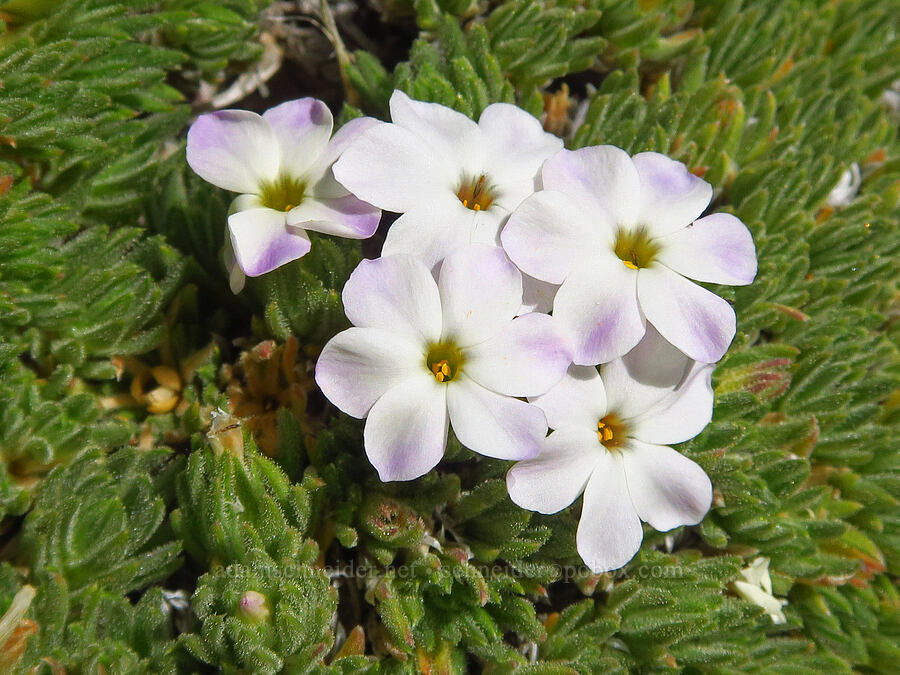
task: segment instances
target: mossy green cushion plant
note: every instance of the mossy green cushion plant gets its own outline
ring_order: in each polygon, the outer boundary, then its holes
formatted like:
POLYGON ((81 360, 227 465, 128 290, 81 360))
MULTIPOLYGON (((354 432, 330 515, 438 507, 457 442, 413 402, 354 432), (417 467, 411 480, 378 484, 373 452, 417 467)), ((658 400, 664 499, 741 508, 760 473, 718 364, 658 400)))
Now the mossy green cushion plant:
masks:
POLYGON ((297 11, 259 0, 123 2, 105 0, 0 3, 0 451, 0 505, 4 509, 0 601, 0 665, 8 672, 176 673, 205 672, 315 673, 892 672, 898 663, 900 539, 898 302, 900 165, 898 138, 899 20, 893 1, 515 0, 493 3, 397 0, 372 11, 367 3, 303 3, 297 11), (647 527, 637 556, 620 571, 597 575, 584 567, 575 545, 582 501, 551 515, 527 511, 509 500, 505 477, 512 463, 475 455, 452 435, 437 467, 413 481, 383 483, 365 459, 362 424, 328 405, 313 382, 321 346, 349 326, 340 293, 361 257, 379 253, 358 241, 310 234, 311 252, 231 292, 222 256, 229 197, 191 174, 183 154, 187 128, 218 90, 256 69, 264 45, 275 42, 286 56, 263 101, 256 93, 230 107, 263 110, 305 95, 327 100, 340 127, 361 114, 387 121, 392 92, 445 105, 475 120, 493 103, 514 103, 562 138, 568 151, 600 145, 667 155, 713 186, 711 212, 732 214, 752 232, 760 270, 748 287, 705 285, 733 305, 736 337, 713 372, 714 417, 700 434, 674 448, 710 476, 712 508, 699 524, 661 533, 647 527), (300 82, 311 17, 338 44, 343 77, 300 82), (155 413, 130 393, 134 378, 159 366, 178 373, 171 409, 155 413))

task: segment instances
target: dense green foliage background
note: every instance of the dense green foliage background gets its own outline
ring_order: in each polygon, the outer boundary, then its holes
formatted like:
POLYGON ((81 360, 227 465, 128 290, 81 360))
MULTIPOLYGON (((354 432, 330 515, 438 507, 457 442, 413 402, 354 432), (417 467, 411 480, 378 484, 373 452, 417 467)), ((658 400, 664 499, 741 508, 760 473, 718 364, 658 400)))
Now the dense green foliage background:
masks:
POLYGON ((615 672, 894 672, 900 659, 900 344, 900 154, 897 94, 886 93, 900 77, 900 14, 894 0, 394 0, 321 4, 248 0, 9 0, 0 4, 0 506, 0 671, 39 673, 517 673, 531 675, 615 672), (345 325, 338 293, 362 252, 359 242, 316 238, 311 254, 231 295, 220 258, 228 196, 192 176, 184 161, 184 129, 239 77, 255 73, 272 54, 281 59, 273 79, 233 105, 260 110, 300 94, 343 99, 342 120, 362 113, 383 117, 393 88, 476 115, 492 101, 514 101, 541 118, 573 148, 599 143, 671 154, 716 186, 714 209, 733 211, 753 230, 761 271, 752 287, 716 290, 735 303, 739 335, 715 373, 715 420, 700 436, 678 448, 709 472, 716 490, 713 509, 701 525, 661 535, 648 529, 639 556, 621 573, 595 576, 580 568, 573 539, 579 504, 551 517, 527 513, 509 502, 502 479, 508 465, 454 448, 435 472, 407 484, 382 484, 362 457, 360 424, 326 406, 311 380, 317 348, 345 325), (736 595, 731 584, 756 556, 770 558, 775 595, 788 599, 784 626, 736 595), (854 162, 862 174, 860 190, 842 202, 828 196, 854 162), (334 54, 316 26, 345 38, 334 54))

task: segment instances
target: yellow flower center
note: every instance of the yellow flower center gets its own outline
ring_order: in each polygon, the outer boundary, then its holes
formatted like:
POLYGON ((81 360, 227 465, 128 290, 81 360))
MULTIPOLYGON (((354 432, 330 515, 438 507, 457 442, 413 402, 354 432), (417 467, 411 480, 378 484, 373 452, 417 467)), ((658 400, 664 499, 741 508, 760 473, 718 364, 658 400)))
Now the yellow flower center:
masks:
POLYGON ((438 383, 446 383, 452 381, 459 373, 464 362, 464 357, 461 351, 451 342, 432 344, 427 353, 425 361, 426 366, 435 378, 438 383))
POLYGON ((627 429, 625 425, 615 413, 611 413, 598 420, 597 427, 597 435, 600 442, 607 450, 611 451, 619 449, 624 443, 627 437, 627 429))
POLYGON ((457 192, 457 196, 464 206, 474 211, 479 211, 484 210, 490 207, 494 199, 493 189, 488 183, 486 176, 482 174, 478 178, 462 182, 457 192))
POLYGON ((623 263, 627 267, 635 270, 648 267, 654 261, 659 249, 650 236, 645 226, 632 229, 618 228, 614 249, 615 254, 623 263))
POLYGON ((286 212, 301 204, 305 198, 306 186, 305 182, 286 175, 281 175, 274 181, 262 185, 259 194, 262 205, 275 210, 286 212))

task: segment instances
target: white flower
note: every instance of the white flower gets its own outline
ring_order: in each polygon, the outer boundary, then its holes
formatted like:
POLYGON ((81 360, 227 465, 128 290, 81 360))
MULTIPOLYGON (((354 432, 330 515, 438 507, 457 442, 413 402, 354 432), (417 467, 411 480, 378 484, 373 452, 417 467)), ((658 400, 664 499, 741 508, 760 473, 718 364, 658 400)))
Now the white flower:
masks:
POLYGON ((640 153, 633 158, 614 146, 594 146, 575 151, 563 150, 545 163, 542 172, 543 190, 526 199, 510 218, 501 235, 503 247, 522 271, 548 283, 562 284, 554 300, 553 313, 573 338, 576 364, 601 364, 626 353, 644 336, 648 322, 690 358, 709 363, 719 360, 735 335, 735 313, 727 301, 687 280, 736 285, 751 284, 758 268, 752 237, 743 223, 731 214, 717 213, 697 220, 712 198, 712 186, 688 172, 684 165, 657 153, 640 153))
MULTIPOLYGON (((225 110, 199 116, 187 134, 187 160, 192 169, 205 180, 224 189, 240 193, 231 206, 228 225, 234 256, 244 274, 256 277, 306 254, 312 246, 305 230, 358 239, 370 237, 378 226, 381 210, 356 198, 334 180, 331 167, 347 144, 375 121, 369 118, 354 120, 345 125, 331 138, 333 124, 332 115, 325 104, 311 97, 282 103, 260 115, 244 110, 225 110)), ((243 285, 243 278, 230 269, 232 289, 243 285)))
POLYGON ((616 569, 627 563, 639 549, 642 538, 641 519, 661 531, 700 522, 711 505, 712 492, 710 480, 698 465, 665 444, 683 442, 697 435, 711 419, 713 400, 710 378, 713 366, 690 361, 650 329, 642 342, 625 357, 604 365, 599 376, 595 367, 572 365, 563 380, 547 393, 531 401, 545 412, 552 433, 543 441, 538 457, 517 463, 507 474, 507 485, 511 500, 523 508, 549 514, 569 506, 584 492, 583 506, 576 537, 578 553, 595 574, 616 569))
POLYGON ((477 245, 462 249, 444 260, 437 283, 425 264, 405 253, 362 262, 353 273, 342 291, 346 314, 355 327, 342 332, 326 344, 316 366, 316 381, 323 392, 339 409, 356 418, 367 417, 364 434, 365 451, 383 481, 412 479, 427 473, 443 456, 450 424, 462 444, 481 454, 508 460, 535 456, 548 428, 542 410, 515 397, 542 394, 561 379, 571 359, 566 343, 556 332, 551 316, 534 313, 514 318, 522 299, 522 277, 500 248, 477 245))
MULTIPOLYGON (((421 259, 433 270, 444 257, 466 244, 479 243, 499 246, 499 231, 511 212, 535 190, 542 163, 564 146, 562 140, 544 131, 537 119, 516 106, 498 102, 485 108, 477 123, 447 106, 413 100, 401 91, 394 91, 390 101, 392 123, 374 125, 351 144, 333 169, 338 180, 359 197, 383 209, 403 214, 389 229, 382 254, 408 253, 421 259)), ((532 306, 549 305, 554 288, 526 278, 525 292, 532 306)))
POLYGON ((786 618, 781 608, 787 604, 787 600, 775 598, 772 593, 771 579, 768 570, 770 561, 766 558, 758 557, 746 568, 741 571, 742 580, 734 580, 733 585, 734 589, 742 598, 763 608, 775 624, 786 624, 786 618))

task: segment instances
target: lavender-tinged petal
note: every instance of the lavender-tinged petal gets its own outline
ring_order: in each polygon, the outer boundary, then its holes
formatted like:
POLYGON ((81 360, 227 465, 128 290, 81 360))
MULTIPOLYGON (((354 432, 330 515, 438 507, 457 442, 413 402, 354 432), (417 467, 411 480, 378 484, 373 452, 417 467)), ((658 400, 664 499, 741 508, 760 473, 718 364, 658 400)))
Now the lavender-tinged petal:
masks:
POLYGON ((478 125, 482 131, 485 145, 485 173, 498 188, 497 202, 510 212, 535 191, 535 182, 544 161, 563 148, 563 140, 546 132, 535 117, 518 107, 507 103, 495 103, 485 108, 480 117, 478 125))
POLYGON ((333 173, 336 180, 359 198, 383 209, 401 213, 412 210, 421 204, 455 195, 460 179, 460 169, 457 161, 427 151, 415 134, 394 124, 381 123, 368 128, 353 141, 333 166, 333 173))
POLYGON ((500 235, 501 242, 510 259, 524 272, 538 279, 555 284, 561 284, 572 270, 587 264, 596 253, 605 247, 612 249, 613 231, 591 220, 590 213, 575 203, 563 192, 546 190, 537 193, 525 200, 510 217, 500 235))
POLYGON ((256 277, 303 256, 310 251, 311 244, 307 235, 301 231, 287 231, 285 220, 285 213, 267 208, 259 208, 237 212, 228 217, 228 224, 231 241, 237 262, 247 276, 256 277))
POLYGON ((752 236, 746 226, 735 216, 725 213, 716 213, 698 220, 692 224, 659 240, 660 251, 657 257, 659 261, 678 273, 697 281, 733 285, 746 285, 752 283, 757 273, 757 258, 752 236))
POLYGON ((447 384, 447 399, 452 428, 460 442, 470 449, 485 456, 509 460, 530 459, 538 454, 541 439, 546 436, 547 426, 543 413, 536 407, 517 399, 492 392, 469 378, 463 373, 447 384))
POLYGON ((485 245, 472 245, 461 249, 445 258, 440 270, 439 285, 443 311, 443 338, 453 340, 460 348, 475 345, 499 333, 515 316, 522 303, 522 285, 521 274, 509 260, 502 249, 485 245))
POLYGON ((648 324, 646 334, 636 346, 624 356, 603 365, 601 371, 607 390, 610 408, 623 418, 629 419, 637 417, 649 410, 654 408, 684 381, 694 362, 661 336, 652 324, 648 324))
POLYGON ((466 350, 465 373, 486 388, 501 394, 515 396, 535 396, 544 393, 560 380, 571 362, 571 354, 552 317, 545 314, 533 313, 517 317, 493 337, 466 350))
POLYGON ((407 255, 392 255, 373 260, 363 260, 353 272, 345 285, 342 297, 346 315, 355 326, 381 328, 410 336, 423 346, 440 338, 442 321, 441 312, 441 300, 436 282, 427 267, 417 259, 407 255))
POLYGON ((596 440, 597 423, 608 413, 607 396, 604 383, 594 366, 581 366, 573 364, 569 367, 565 376, 544 395, 528 399, 545 413, 549 427, 555 430, 580 428, 591 432, 596 440))
POLYGON ((600 460, 594 469, 585 489, 582 512, 576 534, 577 550, 587 566, 596 574, 623 567, 640 549, 643 533, 639 518, 629 496, 623 463, 619 453, 600 454, 600 460))
POLYGON ((693 362, 686 378, 676 389, 670 391, 653 406, 646 409, 629 421, 634 438, 650 443, 663 444, 680 443, 695 437, 708 425, 712 418, 714 398, 711 382, 714 365, 693 362))
POLYGON ((364 445, 367 456, 383 481, 411 480, 426 474, 441 460, 445 450, 448 432, 448 416, 446 400, 446 387, 439 385, 428 372, 390 389, 371 407, 364 430, 364 445))
MULTIPOLYGON (((394 124, 416 135, 422 153, 435 162, 452 162, 462 174, 470 174, 483 171, 485 149, 485 138, 477 124, 465 115, 446 106, 435 103, 413 100, 401 91, 395 90, 390 100, 391 119, 394 124)), ((464 176, 456 176, 457 180, 464 176)))
POLYGON ((288 226, 354 239, 364 239, 373 235, 377 228, 381 217, 381 210, 350 195, 335 199, 308 199, 287 214, 287 222, 288 226))
POLYGON ((308 97, 282 103, 268 110, 261 116, 271 127, 280 145, 281 173, 297 178, 306 177, 312 167, 316 166, 329 143, 333 126, 332 113, 322 101, 308 97))
POLYGON ((566 331, 574 349, 574 362, 581 365, 592 365, 609 361, 625 353, 637 344, 645 332, 645 322, 639 309, 635 287, 637 272, 626 267, 617 259, 611 256, 608 261, 591 269, 579 269, 570 274, 557 293, 554 303, 554 316, 566 331))
POLYGON ((382 250, 382 255, 407 254, 417 257, 430 269, 434 270, 447 255, 468 245, 472 241, 475 225, 475 212, 465 208, 454 196, 445 195, 442 199, 420 204, 397 219, 389 228, 382 250))
POLYGON ((316 365, 315 379, 325 396, 342 411, 356 418, 365 417, 374 403, 390 389, 425 371, 423 347, 405 335, 378 328, 360 328, 354 327, 337 334, 324 347, 316 365))
POLYGON ((712 487, 708 477, 700 466, 669 447, 645 443, 630 439, 622 452, 630 497, 638 516, 659 531, 667 531, 680 526, 697 524, 702 520, 711 505, 712 487))
POLYGON ((555 431, 542 441, 540 454, 533 459, 518 462, 508 472, 506 477, 507 489, 512 501, 522 508, 547 514, 557 512, 572 504, 583 491, 590 476, 605 451, 599 443, 595 433, 585 429, 568 428, 555 431))
POLYGON ((319 157, 316 165, 310 168, 308 172, 311 194, 317 198, 325 199, 343 197, 350 193, 347 188, 335 179, 332 166, 342 154, 363 132, 372 127, 382 123, 374 118, 368 117, 362 117, 351 120, 342 126, 332 137, 323 153, 319 157))
POLYGON ((713 194, 712 185, 689 172, 684 164, 659 153, 646 152, 636 155, 633 159, 641 184, 641 197, 640 222, 647 227, 652 237, 661 237, 683 228, 698 218, 709 204, 713 194))
POLYGON ((187 135, 186 155, 188 164, 201 178, 223 189, 243 193, 258 193, 261 183, 273 180, 277 175, 279 167, 279 145, 276 137, 268 123, 255 113, 241 110, 226 110, 201 115, 190 128, 187 135))
POLYGON ((734 310, 725 300, 688 280, 662 265, 655 264, 649 268, 641 269, 638 281, 638 296, 642 313, 664 338, 693 360, 713 364, 723 356, 735 334, 736 326, 734 310))
POLYGON ((633 162, 626 152, 614 146, 605 145, 587 147, 575 151, 563 150, 546 161, 541 172, 543 189, 562 192, 589 212, 590 218, 614 231, 618 226, 629 227, 639 224, 641 201, 640 181, 633 162))

